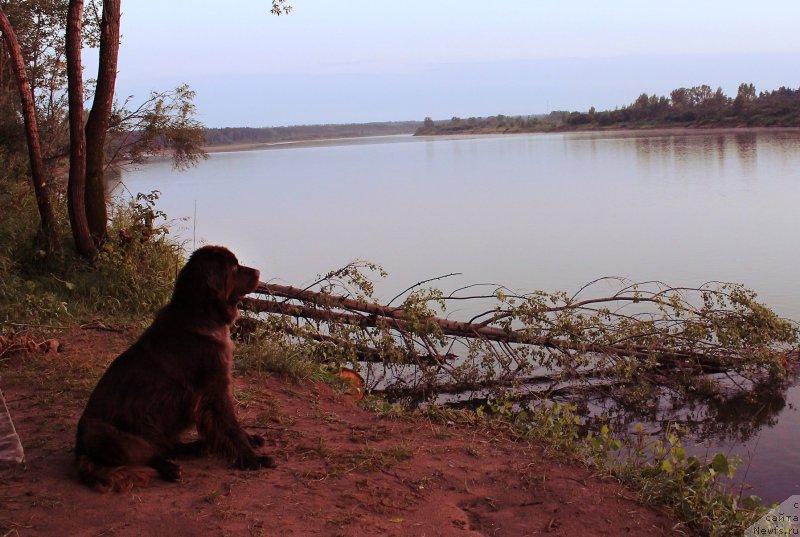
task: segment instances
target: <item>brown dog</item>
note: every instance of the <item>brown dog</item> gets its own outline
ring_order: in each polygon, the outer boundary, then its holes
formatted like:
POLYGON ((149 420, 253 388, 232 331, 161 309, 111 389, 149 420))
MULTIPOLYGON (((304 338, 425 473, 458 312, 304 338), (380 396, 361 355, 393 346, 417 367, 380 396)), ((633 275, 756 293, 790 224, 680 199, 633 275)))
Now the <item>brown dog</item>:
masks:
POLYGON ((230 339, 230 326, 238 316, 237 302, 245 295, 256 289, 260 271, 239 265, 235 256, 224 247, 208 246, 196 251, 179 274, 171 301, 160 311, 152 324, 132 346, 112 362, 91 395, 78 425, 75 451, 79 476, 83 482, 101 491, 128 489, 147 480, 147 472, 134 470, 130 465, 146 465, 155 469, 163 480, 174 481, 180 477, 180 468, 169 457, 209 451, 225 457, 238 468, 251 470, 275 465, 270 457, 257 454, 253 448, 264 444, 263 438, 243 432, 235 416, 231 382, 232 343, 230 339), (179 437, 194 424, 200 440, 183 444, 179 437))

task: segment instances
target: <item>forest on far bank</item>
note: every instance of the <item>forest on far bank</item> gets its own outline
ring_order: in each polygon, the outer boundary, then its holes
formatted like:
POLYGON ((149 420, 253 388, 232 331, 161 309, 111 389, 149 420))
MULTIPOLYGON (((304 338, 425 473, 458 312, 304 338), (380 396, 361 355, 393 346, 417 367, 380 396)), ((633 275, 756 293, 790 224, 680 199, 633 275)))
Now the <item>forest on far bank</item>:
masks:
POLYGON ((598 111, 593 107, 586 112, 554 111, 544 115, 514 116, 499 115, 483 118, 454 118, 436 122, 428 117, 417 131, 417 135, 487 133, 540 132, 612 128, 703 127, 800 127, 800 89, 781 87, 777 90, 757 92, 752 83, 741 83, 735 97, 726 96, 720 87, 713 91, 708 85, 674 89, 669 96, 650 95, 643 93, 631 104, 612 110, 598 111))
POLYGON ((389 135, 400 134, 412 134, 423 124, 418 121, 399 121, 395 122, 384 122, 341 124, 301 125, 294 126, 254 128, 244 127, 207 128, 205 132, 205 142, 207 146, 213 146, 239 144, 275 143, 292 141, 389 135))

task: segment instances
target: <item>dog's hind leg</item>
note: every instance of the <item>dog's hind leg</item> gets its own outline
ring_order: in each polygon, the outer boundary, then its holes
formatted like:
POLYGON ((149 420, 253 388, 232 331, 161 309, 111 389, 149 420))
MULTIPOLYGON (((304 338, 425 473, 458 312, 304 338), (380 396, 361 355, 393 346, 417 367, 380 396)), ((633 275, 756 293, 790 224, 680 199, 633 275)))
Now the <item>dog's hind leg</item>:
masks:
POLYGON ((155 469, 163 480, 176 481, 180 476, 180 466, 166 459, 157 447, 142 437, 122 431, 110 424, 102 421, 89 418, 80 422, 76 450, 79 474, 82 480, 100 490, 129 490, 133 485, 148 481, 149 477, 143 478, 141 473, 125 468, 129 465, 143 464, 155 469))

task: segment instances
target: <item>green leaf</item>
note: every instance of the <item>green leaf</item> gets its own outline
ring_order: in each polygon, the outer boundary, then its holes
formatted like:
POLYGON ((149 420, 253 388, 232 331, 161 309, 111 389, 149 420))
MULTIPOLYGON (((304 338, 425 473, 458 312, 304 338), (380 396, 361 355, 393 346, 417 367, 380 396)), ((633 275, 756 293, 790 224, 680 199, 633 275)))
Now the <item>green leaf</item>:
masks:
POLYGON ((711 467, 715 472, 731 476, 732 472, 726 455, 722 453, 717 453, 712 460, 711 467))
POLYGON ((763 500, 758 496, 752 495, 742 500, 742 507, 749 510, 755 510, 763 506, 763 500))

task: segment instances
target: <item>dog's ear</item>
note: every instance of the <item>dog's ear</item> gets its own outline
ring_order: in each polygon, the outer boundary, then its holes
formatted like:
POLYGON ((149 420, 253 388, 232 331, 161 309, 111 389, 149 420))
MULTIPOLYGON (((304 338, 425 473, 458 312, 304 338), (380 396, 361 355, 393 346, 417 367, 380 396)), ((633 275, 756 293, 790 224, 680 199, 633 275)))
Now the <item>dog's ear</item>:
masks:
POLYGON ((230 277, 230 269, 226 259, 219 255, 213 255, 217 252, 206 249, 201 249, 194 253, 178 275, 172 300, 185 303, 214 302, 227 297, 230 277))
POLYGON ((205 267, 204 281, 203 283, 209 291, 209 296, 213 296, 217 300, 227 300, 229 292, 230 282, 230 276, 231 268, 224 258, 219 257, 209 260, 209 262, 205 267))

